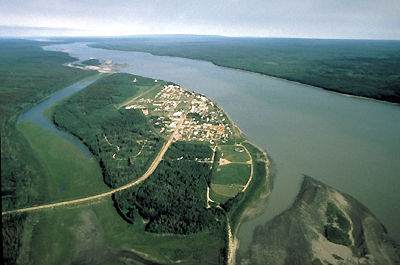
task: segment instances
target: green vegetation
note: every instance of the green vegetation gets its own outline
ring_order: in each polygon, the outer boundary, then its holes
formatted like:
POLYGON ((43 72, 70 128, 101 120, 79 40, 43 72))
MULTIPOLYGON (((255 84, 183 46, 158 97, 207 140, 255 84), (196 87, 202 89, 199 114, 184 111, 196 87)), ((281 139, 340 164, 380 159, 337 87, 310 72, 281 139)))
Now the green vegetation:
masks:
POLYGON ((267 176, 266 165, 266 161, 267 157, 257 148, 253 145, 247 142, 243 142, 243 144, 247 149, 252 157, 254 170, 253 174, 253 178, 245 192, 238 193, 235 197, 231 198, 225 202, 222 206, 228 213, 231 223, 232 231, 236 231, 240 223, 244 213, 246 209, 256 201, 264 193, 268 191, 269 187, 267 176))
POLYGON ((223 203, 230 198, 231 198, 237 195, 237 194, 243 190, 243 186, 241 185, 227 184, 218 184, 212 183, 211 186, 212 193, 210 196, 212 200, 223 203))
POLYGON ((97 194, 108 191, 102 180, 101 171, 96 161, 87 157, 71 143, 63 139, 49 131, 43 129, 31 121, 25 121, 16 127, 27 140, 43 170, 45 178, 42 181, 43 185, 41 191, 47 193, 48 203, 53 202, 79 198, 97 194), (46 192, 44 187, 47 187, 46 192))
POLYGON ((95 73, 61 66, 63 63, 73 61, 73 58, 61 53, 42 51, 39 42, 19 40, 0 40, 0 87, 1 151, 2 199, 3 210, 13 209, 38 203, 46 200, 44 194, 36 192, 40 189, 39 181, 44 174, 32 151, 24 137, 15 127, 16 119, 20 113, 57 90, 95 73))
POLYGON ((221 145, 220 148, 223 155, 222 154, 222 158, 226 159, 232 162, 246 162, 250 160, 249 156, 242 147, 240 147, 232 145, 221 145))
POLYGON ((97 59, 90 59, 80 62, 84 65, 93 66, 99 66, 101 64, 99 60, 97 59))
POLYGON ((212 192, 211 195, 211 199, 223 203, 228 199, 233 197, 243 190, 243 187, 247 182, 250 176, 251 165, 245 164, 235 164, 230 164, 225 165, 221 166, 218 166, 217 170, 213 174, 211 188, 212 192))
POLYGON ((156 55, 175 56, 210 61, 217 65, 245 70, 278 77, 324 88, 330 90, 348 94, 361 96, 400 103, 400 48, 399 41, 351 40, 290 39, 258 38, 238 38, 195 36, 174 37, 144 37, 117 39, 100 39, 92 46, 109 49, 149 52, 156 55))
MULTIPOLYGON (((154 87, 154 80, 137 77, 125 74, 114 74, 102 78, 75 95, 53 107, 53 119, 57 126, 73 134, 83 141, 98 160, 103 172, 105 182, 112 187, 120 186, 142 175, 157 154, 164 140, 156 133, 150 121, 137 109, 118 109, 127 99, 160 86, 160 81, 154 87), (135 77, 137 82, 131 82, 135 77)), ((218 235, 219 239, 215 243, 220 246, 214 250, 212 263, 222 259, 223 249, 223 229, 225 222, 222 211, 213 205, 207 209, 207 201, 206 190, 211 177, 213 152, 208 145, 201 143, 176 142, 170 147, 154 173, 139 185, 113 195, 114 206, 119 214, 129 226, 124 229, 135 229, 135 237, 151 234, 162 234, 170 238, 174 234, 184 234, 190 237, 210 239, 218 235)), ((165 258, 171 256, 171 260, 181 257, 188 259, 186 250, 178 250, 177 246, 186 241, 186 237, 175 238, 175 245, 169 246, 170 250, 166 251, 161 248, 156 256, 165 258), (170 256, 173 249, 174 254, 170 256)), ((199 251, 193 259, 204 260, 198 256, 199 251)), ((122 241, 114 239, 119 247, 122 241)), ((189 256, 190 264, 194 262, 189 256)), ((161 239, 158 245, 165 241, 161 239)))
POLYGON ((16 214, 14 215, 9 215, 2 217, 2 230, 3 260, 4 264, 15 264, 17 257, 18 251, 21 246, 21 236, 23 232, 25 219, 26 219, 26 214, 16 214))
POLYGON ((212 183, 219 184, 229 185, 230 184, 245 185, 250 175, 250 171, 251 165, 247 164, 237 164, 231 163, 233 164, 222 165, 224 166, 219 166, 216 172, 213 176, 213 178, 212 183))
MULTIPOLYGON (((2 207, 3 211, 42 203, 48 201, 48 196, 44 181, 48 176, 39 162, 25 137, 15 126, 17 118, 22 112, 56 91, 73 83, 83 78, 94 74, 94 72, 65 67, 62 64, 76 60, 64 53, 43 51, 40 47, 41 43, 34 41, 2 39, 0 43, 0 113, 1 147, 1 175, 2 207)), ((11 215, 2 218, 3 222, 2 232, 3 238, 3 259, 6 264, 15 264, 21 241, 26 215, 11 215)))
POLYGON ((312 264, 313 265, 323 265, 323 263, 318 259, 313 259, 312 264))
POLYGON ((192 142, 176 142, 171 145, 166 154, 167 158, 172 160, 176 159, 193 160, 211 161, 212 155, 213 157, 213 152, 211 148, 210 148, 208 144, 192 142))
POLYGON ((57 208, 47 211, 43 211, 31 214, 33 218, 40 219, 40 222, 34 225, 34 235, 31 249, 27 257, 29 264, 40 265, 68 263, 75 264, 136 264, 136 256, 158 264, 174 264, 180 260, 182 264, 222 264, 223 258, 221 254, 224 244, 223 235, 217 231, 209 232, 202 232, 183 236, 172 234, 159 234, 144 232, 146 224, 141 221, 133 224, 128 223, 121 218, 115 210, 113 203, 108 197, 93 203, 64 208, 57 208))
POLYGON ((117 193, 114 197, 117 209, 127 221, 132 223, 141 221, 135 220, 137 211, 143 219, 149 220, 145 228, 146 231, 158 233, 188 234, 202 231, 206 231, 222 229, 222 222, 215 219, 223 220, 221 211, 214 206, 207 208, 206 189, 211 177, 211 168, 209 163, 197 162, 196 159, 210 159, 212 155, 212 151, 208 145, 183 142, 175 142, 167 152, 163 160, 159 165, 154 173, 139 186, 117 193))
POLYGON ((348 234, 351 228, 351 225, 348 219, 344 215, 342 211, 332 202, 328 202, 327 207, 326 213, 327 221, 327 225, 325 225, 325 235, 328 240, 332 242, 337 244, 341 244, 346 246, 350 246, 351 242, 348 234))
POLYGON ((248 154, 243 147, 239 146, 231 145, 222 145, 218 148, 221 154, 221 158, 229 161, 229 164, 222 165, 218 165, 216 169, 213 173, 210 196, 212 200, 221 203, 225 203, 229 199, 235 196, 242 191, 244 186, 247 182, 250 176, 251 168, 251 164, 244 164, 250 160, 250 158, 248 154))
MULTIPOLYGON (((29 121, 25 121, 16 126, 15 121, 21 112, 58 89, 78 80, 89 76, 94 73, 61 66, 61 62, 72 61, 67 55, 42 51, 36 42, 9 42, 5 47, 14 55, 22 53, 10 68, 19 74, 23 69, 26 75, 16 78, 1 61, 2 94, 7 101, 2 107, 2 166, 2 182, 4 175, 6 185, 2 184, 3 211, 16 208, 94 195, 108 190, 101 180, 111 187, 117 187, 137 179, 145 172, 165 141, 141 110, 120 108, 131 99, 149 91, 145 96, 152 97, 166 82, 160 81, 155 84, 154 80, 126 74, 105 75, 82 91, 52 106, 46 114, 56 125, 80 139, 94 155, 94 159, 87 158, 73 145, 29 121), (41 63, 53 66, 47 73, 36 72, 41 63), (21 63, 30 65, 25 70, 21 63)), ((123 264, 128 260, 139 261, 148 260, 163 264, 222 264, 225 253, 224 244, 226 223, 223 210, 215 204, 207 202, 207 187, 211 185, 212 179, 218 179, 213 185, 224 185, 215 189, 221 192, 228 185, 243 185, 247 182, 250 166, 245 164, 233 164, 217 167, 221 151, 213 152, 208 144, 197 142, 175 142, 170 147, 158 167, 151 176, 139 185, 115 194, 112 201, 106 198, 73 206, 68 206, 26 214, 10 215, 3 217, 3 248, 6 264, 25 263, 35 264, 84 263, 123 264), (246 181, 236 178, 237 174, 247 176, 246 181)), ((229 212, 229 218, 239 221, 243 208, 254 196, 247 193, 235 197, 235 205, 223 205, 229 212)), ((226 146, 222 150, 231 161, 244 163, 249 160, 248 155, 226 146)), ((249 185, 250 192, 255 192, 255 187, 249 185)), ((86 62, 92 65, 97 62, 86 62)))
POLYGON ((54 108, 53 120, 56 125, 79 138, 89 149, 99 162, 105 183, 109 186, 115 188, 128 183, 142 176, 152 162, 162 146, 164 140, 155 132, 153 127, 140 110, 134 109, 127 110, 123 109, 117 110, 115 106, 119 105, 142 90, 151 89, 154 84, 153 80, 125 74, 113 74, 100 79, 77 94, 64 101, 54 108), (132 83, 133 78, 137 78, 138 82, 132 83))

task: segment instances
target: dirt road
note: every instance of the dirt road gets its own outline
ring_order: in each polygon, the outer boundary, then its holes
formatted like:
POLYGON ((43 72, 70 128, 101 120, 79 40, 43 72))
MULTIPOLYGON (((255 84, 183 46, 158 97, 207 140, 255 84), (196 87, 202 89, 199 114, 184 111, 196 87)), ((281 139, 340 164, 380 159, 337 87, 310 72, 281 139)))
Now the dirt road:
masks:
POLYGON ((171 135, 158 154, 148 169, 140 178, 132 182, 108 192, 92 196, 74 200, 66 201, 55 203, 32 207, 13 210, 2 212, 2 216, 13 213, 19 213, 32 211, 50 208, 81 203, 89 201, 103 198, 111 195, 119 191, 127 189, 140 183, 147 179, 154 171, 158 165, 161 161, 164 155, 175 138, 177 138, 179 129, 181 127, 186 116, 186 112, 180 119, 174 131, 171 135))
POLYGON ((250 159, 247 163, 251 165, 251 170, 249 178, 247 182, 242 191, 243 192, 247 189, 252 180, 254 172, 253 158, 252 157, 250 153, 246 147, 242 145, 237 145, 240 146, 247 152, 247 153, 250 159))
POLYGON ((156 85, 140 94, 119 105, 115 108, 119 109, 124 106, 125 106, 134 102, 138 99, 142 97, 155 89, 160 87, 161 86, 160 84, 156 84, 156 85))

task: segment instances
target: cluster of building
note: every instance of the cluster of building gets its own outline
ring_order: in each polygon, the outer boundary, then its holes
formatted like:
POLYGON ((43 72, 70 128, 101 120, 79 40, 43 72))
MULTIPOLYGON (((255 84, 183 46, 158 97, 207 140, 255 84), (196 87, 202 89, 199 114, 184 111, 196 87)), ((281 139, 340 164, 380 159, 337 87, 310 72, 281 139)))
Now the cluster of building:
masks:
POLYGON ((210 100, 202 95, 195 94, 191 101, 188 113, 182 127, 179 130, 179 134, 183 140, 192 141, 207 141, 213 144, 217 141, 221 141, 223 143, 227 142, 232 133, 231 125, 228 119, 225 115, 223 111, 210 100))
POLYGON ((184 118, 182 125, 179 127, 177 137, 182 140, 191 141, 206 141, 213 145, 217 140, 225 144, 232 135, 232 131, 231 124, 223 111, 210 100, 203 96, 187 90, 179 86, 173 85, 166 85, 161 91, 156 94, 154 98, 148 99, 142 98, 136 102, 136 104, 125 107, 127 109, 141 109, 145 115, 149 115, 154 125, 160 133, 168 135, 174 131, 178 125, 180 120, 184 118))

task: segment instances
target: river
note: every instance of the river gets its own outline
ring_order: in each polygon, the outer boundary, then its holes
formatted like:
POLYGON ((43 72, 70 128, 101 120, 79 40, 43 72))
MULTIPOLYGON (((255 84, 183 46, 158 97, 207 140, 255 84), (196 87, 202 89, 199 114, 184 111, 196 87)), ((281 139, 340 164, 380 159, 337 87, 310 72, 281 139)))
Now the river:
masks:
POLYGON ((75 145, 78 149, 88 157, 91 157, 91 154, 87 147, 77 139, 68 134, 57 129, 55 125, 47 119, 44 114, 45 109, 57 101, 62 99, 84 88, 92 83, 98 79, 99 75, 82 82, 78 82, 63 89, 53 94, 43 101, 30 109, 18 117, 17 124, 18 124, 27 119, 31 120, 43 128, 52 132, 75 145))
POLYGON ((290 206, 298 192, 303 174, 309 175, 353 196, 369 208, 384 224, 393 238, 400 242, 400 194, 397 189, 400 185, 400 105, 342 95, 310 86, 248 72, 215 66, 211 63, 181 58, 155 56, 146 53, 108 50, 91 48, 82 43, 45 46, 45 50, 64 51, 81 60, 92 58, 109 59, 115 63, 128 65, 118 71, 126 72, 152 78, 172 81, 194 91, 205 95, 219 104, 242 130, 249 140, 268 151, 276 166, 277 170, 273 190, 262 214, 241 225, 238 235, 240 242, 239 253, 244 253, 249 246, 255 226, 264 223, 290 206))

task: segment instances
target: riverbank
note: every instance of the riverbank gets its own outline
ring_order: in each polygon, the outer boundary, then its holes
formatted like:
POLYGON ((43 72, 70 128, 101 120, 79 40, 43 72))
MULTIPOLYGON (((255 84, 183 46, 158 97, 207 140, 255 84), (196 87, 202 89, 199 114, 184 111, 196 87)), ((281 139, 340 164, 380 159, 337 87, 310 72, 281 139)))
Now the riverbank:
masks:
MULTIPOLYGON (((398 179, 395 173, 399 171, 396 161, 398 137, 394 132, 398 131, 398 108, 392 105, 338 96, 317 88, 313 89, 294 83, 245 72, 226 69, 207 63, 175 58, 164 58, 141 53, 116 51, 90 48, 82 44, 52 46, 52 50, 65 48, 83 59, 90 57, 109 58, 116 62, 130 64, 124 71, 165 80, 171 80, 213 99, 233 118, 251 141, 265 148, 272 154, 277 168, 274 190, 269 197, 269 210, 269 217, 290 207, 299 190, 301 180, 299 176, 304 173, 315 176, 326 183, 350 193, 371 208, 396 236, 398 211, 383 207, 380 205, 396 205, 398 194, 395 189, 398 179)), ((250 226, 246 233, 251 235, 253 230, 250 226)), ((253 220, 248 221, 253 224, 253 220)))
POLYGON ((252 156, 254 171, 253 179, 249 184, 245 192, 238 194, 234 199, 232 208, 227 213, 228 216, 227 221, 227 230, 228 236, 226 237, 228 250, 227 251, 227 265, 234 265, 236 261, 236 253, 240 245, 240 241, 237 237, 237 233, 241 224, 246 221, 250 217, 258 213, 257 201, 266 199, 270 193, 270 169, 269 171, 270 161, 266 152, 266 151, 256 145, 251 143, 246 139, 243 144, 252 156))
MULTIPOLYGON (((0 76, 2 80, 0 120, 1 134, 1 169, 2 191, 2 210, 5 211, 38 204, 48 201, 49 197, 44 181, 48 177, 47 172, 40 164, 34 151, 16 123, 20 114, 42 102, 61 89, 93 74, 95 72, 68 68, 61 64, 77 60, 63 53, 44 51, 41 47, 41 43, 36 41, 20 40, 9 40, 5 39, 0 41, 0 55, 2 63, 0 68, 0 76)), ((16 264, 18 253, 23 251, 25 228, 26 214, 3 217, 3 261, 7 264, 16 264)))
POLYGON ((181 39, 166 36, 162 38, 152 37, 144 37, 139 39, 117 40, 99 40, 90 47, 127 51, 145 52, 160 56, 170 56, 210 62, 218 66, 244 70, 269 76, 297 82, 344 94, 372 98, 382 101, 400 103, 400 98, 398 88, 399 80, 397 72, 399 65, 396 60, 399 50, 397 43, 392 41, 350 40, 315 40, 309 39, 231 38, 203 36, 193 40, 188 36, 181 39), (394 77, 389 80, 381 73, 394 77))

